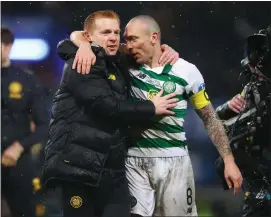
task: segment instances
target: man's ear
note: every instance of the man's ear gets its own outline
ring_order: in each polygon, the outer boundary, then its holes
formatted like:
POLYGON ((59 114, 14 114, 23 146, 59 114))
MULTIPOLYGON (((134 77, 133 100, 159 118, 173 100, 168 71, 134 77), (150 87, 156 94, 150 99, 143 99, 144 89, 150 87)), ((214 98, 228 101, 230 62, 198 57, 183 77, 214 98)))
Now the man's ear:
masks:
POLYGON ((156 44, 159 39, 159 33, 157 32, 153 32, 151 36, 151 42, 153 45, 156 44))
POLYGON ((83 34, 86 39, 91 42, 92 41, 91 38, 91 34, 89 32, 85 31, 84 30, 83 34))

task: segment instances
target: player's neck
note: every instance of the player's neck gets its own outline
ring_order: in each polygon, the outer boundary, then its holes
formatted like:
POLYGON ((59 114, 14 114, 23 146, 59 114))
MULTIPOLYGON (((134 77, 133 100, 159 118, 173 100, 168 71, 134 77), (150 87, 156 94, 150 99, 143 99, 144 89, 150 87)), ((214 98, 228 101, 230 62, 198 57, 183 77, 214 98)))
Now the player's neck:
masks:
POLYGON ((161 58, 162 52, 160 48, 160 46, 155 48, 152 56, 146 65, 147 65, 151 68, 155 68, 160 66, 159 61, 160 56, 161 58))
POLYGON ((7 59, 1 62, 1 66, 2 68, 6 68, 10 66, 11 64, 10 58, 9 60, 7 57, 7 59))

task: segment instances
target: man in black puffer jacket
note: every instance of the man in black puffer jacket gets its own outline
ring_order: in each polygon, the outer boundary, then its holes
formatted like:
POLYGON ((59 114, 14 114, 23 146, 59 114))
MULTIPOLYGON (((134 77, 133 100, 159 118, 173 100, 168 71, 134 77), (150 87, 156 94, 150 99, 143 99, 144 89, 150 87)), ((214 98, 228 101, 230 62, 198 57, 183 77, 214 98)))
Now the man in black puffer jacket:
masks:
MULTIPOLYGON (((84 75, 76 73, 71 67, 75 56, 61 57, 67 60, 64 69, 60 86, 54 97, 52 108, 52 119, 50 124, 48 141, 45 150, 45 161, 43 169, 43 179, 48 185, 59 183, 63 191, 63 201, 64 217, 119 216, 130 216, 130 198, 125 173, 126 140, 130 124, 143 124, 149 120, 155 115, 172 114, 168 109, 176 106, 177 99, 171 99, 175 94, 170 94, 162 98, 162 91, 150 101, 146 101, 134 103, 128 101, 129 83, 126 76, 128 72, 125 66, 121 65, 120 56, 117 52, 119 47, 120 34, 119 18, 113 11, 98 11, 87 18, 85 22, 85 31, 89 34, 90 40, 100 45, 91 47, 97 56, 96 64, 91 67, 91 73, 84 75)), ((60 42, 58 49, 60 54, 64 48, 60 42)), ((74 46, 75 51, 78 49, 74 46)))

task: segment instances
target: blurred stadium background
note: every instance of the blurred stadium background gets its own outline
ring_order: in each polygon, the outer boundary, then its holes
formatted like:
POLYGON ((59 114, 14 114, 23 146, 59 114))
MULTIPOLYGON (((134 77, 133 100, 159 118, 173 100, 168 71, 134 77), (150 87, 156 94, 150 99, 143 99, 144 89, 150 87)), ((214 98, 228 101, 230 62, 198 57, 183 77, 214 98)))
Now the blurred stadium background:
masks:
MULTIPOLYGON (((111 9, 117 12, 121 18, 123 28, 129 19, 140 14, 149 14, 159 21, 162 31, 162 40, 179 52, 181 57, 197 65, 204 77, 209 95, 215 107, 229 99, 243 88, 238 80, 238 76, 241 69, 240 64, 244 51, 245 38, 258 30, 266 27, 271 22, 271 2, 139 2, 63 2, 9 2, 1 2, 2 27, 9 27, 15 34, 16 40, 11 55, 13 62, 21 67, 30 69, 36 74, 47 89, 48 100, 51 100, 61 78, 63 62, 56 54, 56 48, 59 41, 68 37, 72 31, 81 29, 85 17, 96 10, 111 9)), ((214 147, 208 138, 202 123, 195 113, 191 109, 186 118, 186 129, 196 180, 196 197, 200 216, 240 216, 242 201, 242 193, 237 196, 233 196, 233 192, 223 192, 218 176, 215 172, 214 162, 218 155, 214 147)), ((60 205, 57 199, 58 192, 52 192, 43 199, 47 205, 47 216, 61 216, 60 205)))

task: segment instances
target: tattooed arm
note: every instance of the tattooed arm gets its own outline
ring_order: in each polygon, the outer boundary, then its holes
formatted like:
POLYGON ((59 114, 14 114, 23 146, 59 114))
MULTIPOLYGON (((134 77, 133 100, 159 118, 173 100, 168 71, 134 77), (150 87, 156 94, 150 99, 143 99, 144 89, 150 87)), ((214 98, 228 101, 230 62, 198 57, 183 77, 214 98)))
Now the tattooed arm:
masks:
POLYGON ((203 121, 206 129, 210 138, 215 145, 222 158, 224 159, 231 156, 232 158, 232 152, 230 146, 230 144, 223 125, 216 114, 211 104, 210 104, 197 111, 198 114, 203 121))
POLYGON ((238 192, 241 186, 242 182, 242 176, 236 164, 235 163, 233 155, 231 151, 230 144, 223 125, 222 124, 215 112, 211 104, 210 104, 200 109, 198 109, 197 112, 200 117, 203 121, 206 129, 210 138, 215 145, 217 149, 224 161, 225 167, 224 175, 228 185, 230 189, 231 188, 233 183, 234 189, 234 194, 238 192))
POLYGON ((198 69, 195 65, 188 65, 189 73, 183 75, 184 79, 187 81, 187 85, 185 87, 185 93, 189 98, 190 103, 192 104, 200 118, 203 120, 206 129, 210 138, 215 145, 218 151, 223 159, 225 167, 224 170, 224 175, 229 188, 231 188, 233 183, 234 189, 234 193, 238 192, 241 186, 242 182, 242 176, 238 168, 235 163, 233 155, 231 151, 230 144, 225 131, 224 127, 219 119, 216 114, 211 104, 210 100, 206 91, 205 85, 203 77, 198 69))

